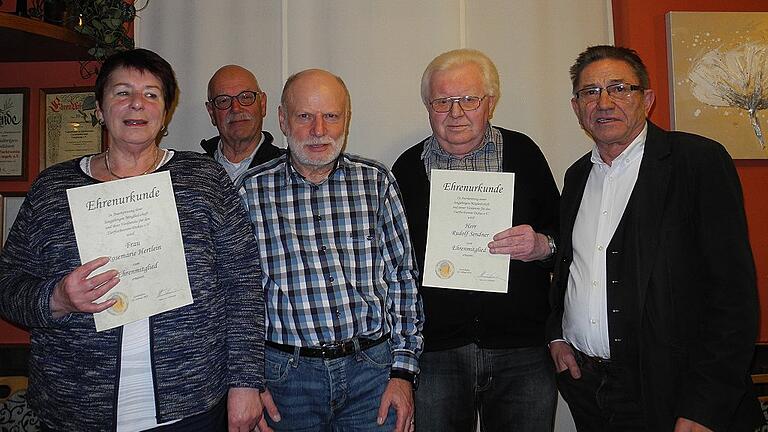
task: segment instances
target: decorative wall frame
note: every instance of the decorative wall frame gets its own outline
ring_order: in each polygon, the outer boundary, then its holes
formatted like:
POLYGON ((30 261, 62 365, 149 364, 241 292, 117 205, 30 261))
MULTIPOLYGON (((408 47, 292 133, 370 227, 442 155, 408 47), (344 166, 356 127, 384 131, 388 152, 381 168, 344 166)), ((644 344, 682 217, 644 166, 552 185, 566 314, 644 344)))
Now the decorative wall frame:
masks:
POLYGON ((28 112, 29 100, 29 88, 5 88, 0 90, 0 180, 25 180, 27 172, 26 163, 29 142, 28 138, 29 120, 28 112))
POLYGON ((768 13, 760 12, 670 12, 666 14, 667 28, 668 56, 670 76, 670 107, 672 128, 696 133, 716 140, 723 144, 734 159, 768 159, 768 79, 768 13))
POLYGON ((104 143, 102 128, 95 115, 96 103, 95 94, 92 88, 54 88, 40 90, 40 171, 54 164, 83 156, 98 153, 102 151, 104 143))

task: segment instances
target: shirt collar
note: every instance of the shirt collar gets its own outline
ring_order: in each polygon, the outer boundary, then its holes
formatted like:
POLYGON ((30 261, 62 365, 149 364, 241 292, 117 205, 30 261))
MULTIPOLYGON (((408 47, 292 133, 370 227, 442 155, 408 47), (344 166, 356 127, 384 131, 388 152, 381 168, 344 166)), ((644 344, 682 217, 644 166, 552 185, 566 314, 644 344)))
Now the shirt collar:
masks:
POLYGON ((216 159, 220 162, 225 162, 232 166, 239 166, 246 161, 250 162, 253 158, 258 150, 260 146, 264 141, 265 137, 264 133, 260 133, 261 137, 260 141, 251 153, 244 159, 240 162, 234 163, 228 160, 222 151, 223 141, 221 138, 218 141, 217 148, 216 152, 217 152, 216 159))
MULTIPOLYGON (((645 141, 647 136, 648 126, 647 121, 645 126, 638 135, 622 153, 613 160, 611 166, 618 164, 622 164, 627 165, 643 155, 645 141)), ((591 161, 593 164, 608 167, 608 165, 601 157, 598 150, 597 145, 592 147, 591 157, 591 161)))
MULTIPOLYGON (((302 183, 317 185, 309 181, 292 166, 290 155, 290 150, 288 150, 285 155, 285 169, 286 185, 302 183)), ((337 175, 342 176, 348 172, 350 166, 350 162, 343 151, 335 161, 335 165, 329 174, 329 177, 319 184, 325 183, 330 178, 337 175)))
POLYGON ((497 143, 495 141, 494 135, 490 123, 488 123, 485 130, 483 140, 483 144, 476 149, 465 155, 460 158, 444 150, 439 144, 434 134, 428 138, 424 146, 421 156, 422 160, 430 155, 458 159, 470 157, 482 152, 489 153, 495 151, 497 143))

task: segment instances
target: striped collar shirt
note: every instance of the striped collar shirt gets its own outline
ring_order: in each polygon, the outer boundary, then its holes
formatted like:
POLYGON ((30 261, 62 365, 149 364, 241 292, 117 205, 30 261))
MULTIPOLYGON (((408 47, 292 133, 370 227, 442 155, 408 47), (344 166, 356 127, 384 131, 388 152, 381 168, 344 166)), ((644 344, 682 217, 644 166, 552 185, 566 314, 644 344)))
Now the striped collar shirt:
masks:
POLYGON ((418 369, 417 359, 424 346, 421 331, 424 317, 421 301, 416 288, 417 271, 399 190, 392 175, 381 164, 346 154, 340 155, 336 167, 324 182, 315 184, 302 177, 288 162, 288 154, 244 173, 240 190, 251 219, 262 257, 263 275, 262 281, 267 309, 267 340, 292 346, 315 347, 356 337, 376 339, 390 332, 394 359, 392 368, 416 373, 418 369))
POLYGON ((500 131, 488 124, 483 140, 484 144, 461 158, 447 152, 441 147, 434 135, 428 138, 425 144, 421 157, 424 162, 425 169, 428 176, 431 180, 431 169, 463 170, 470 171, 502 172, 503 139, 500 131))

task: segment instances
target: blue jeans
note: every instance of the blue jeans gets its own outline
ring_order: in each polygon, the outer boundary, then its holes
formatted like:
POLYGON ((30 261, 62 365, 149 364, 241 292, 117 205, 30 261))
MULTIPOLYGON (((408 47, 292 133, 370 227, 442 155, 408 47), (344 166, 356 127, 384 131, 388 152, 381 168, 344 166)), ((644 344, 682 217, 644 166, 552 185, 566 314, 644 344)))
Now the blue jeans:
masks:
POLYGON ((289 354, 267 346, 265 350, 265 372, 266 386, 269 390, 281 415, 281 422, 274 422, 265 414, 270 427, 277 431, 388 431, 394 430, 396 415, 394 409, 390 408, 385 424, 380 427, 376 421, 381 398, 388 383, 392 359, 390 344, 386 342, 345 357, 329 360, 299 356, 298 352, 289 354))
POLYGON ((419 388, 415 393, 415 432, 474 432, 479 417, 481 430, 485 432, 498 431, 519 431, 542 432, 553 430, 557 396, 553 364, 546 347, 503 349, 481 349, 475 343, 458 348, 433 352, 423 352, 419 362, 421 371, 419 388))

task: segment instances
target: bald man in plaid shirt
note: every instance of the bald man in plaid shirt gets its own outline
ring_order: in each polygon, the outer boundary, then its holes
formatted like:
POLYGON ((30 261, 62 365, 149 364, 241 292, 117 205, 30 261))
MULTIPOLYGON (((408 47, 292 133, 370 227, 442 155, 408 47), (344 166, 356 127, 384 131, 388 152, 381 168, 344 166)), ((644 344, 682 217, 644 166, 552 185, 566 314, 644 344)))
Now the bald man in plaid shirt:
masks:
POLYGON ((423 309, 416 285, 417 271, 398 187, 389 171, 383 165, 342 152, 349 125, 349 94, 342 80, 323 70, 302 71, 287 79, 278 111, 281 129, 288 139, 289 153, 244 173, 240 191, 248 209, 263 260, 263 283, 267 313, 265 391, 262 396, 267 414, 259 430, 305 430, 408 431, 413 429, 413 393, 418 372, 418 358, 423 346, 423 309))

